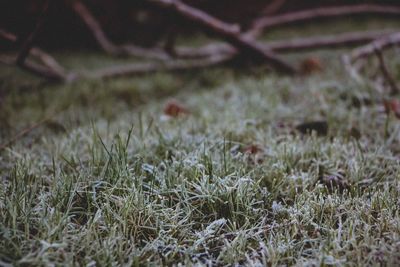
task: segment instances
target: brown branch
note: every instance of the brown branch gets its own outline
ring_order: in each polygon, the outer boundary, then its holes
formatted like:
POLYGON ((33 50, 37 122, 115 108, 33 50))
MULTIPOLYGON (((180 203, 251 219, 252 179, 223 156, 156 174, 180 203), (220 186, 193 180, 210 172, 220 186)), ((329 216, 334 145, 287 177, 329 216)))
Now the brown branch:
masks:
MULTIPOLYGON (((388 35, 394 32, 394 30, 387 30, 383 31, 357 32, 352 32, 330 36, 321 36, 306 38, 299 38, 287 40, 272 41, 267 44, 259 44, 265 49, 269 49, 278 52, 299 52, 312 49, 335 48, 357 45, 367 43, 388 35)), ((225 43, 213 43, 215 44, 210 44, 197 48, 179 47, 176 49, 178 57, 185 58, 196 58, 209 57, 213 55, 224 54, 233 54, 237 53, 236 49, 225 43)))
POLYGON ((387 66, 386 66, 382 52, 383 51, 377 48, 376 47, 375 52, 379 61, 379 66, 382 73, 385 79, 388 83, 390 87, 392 96, 393 95, 398 94, 400 91, 399 87, 397 85, 395 80, 390 73, 387 66))
POLYGON ((231 59, 231 55, 221 55, 215 56, 209 58, 192 60, 184 60, 168 61, 157 63, 153 63, 131 64, 119 66, 115 66, 95 71, 87 75, 87 78, 96 79, 105 79, 117 77, 137 75, 152 73, 162 71, 183 71, 196 69, 208 67, 217 65, 222 64, 226 62, 231 59))
POLYGON ((272 15, 279 11, 281 8, 286 2, 286 0, 274 0, 266 6, 262 11, 261 14, 266 15, 272 15))
MULTIPOLYGON (((56 71, 47 67, 36 63, 27 59, 26 59, 23 64, 19 66, 19 68, 32 74, 46 79, 50 81, 59 82, 70 81, 74 80, 75 76, 71 75, 67 75, 59 73, 56 71)), ((10 66, 15 66, 16 64, 14 59, 9 57, 1 57, 0 60, 1 63, 10 66)))
POLYGON ((306 38, 301 38, 289 40, 277 41, 271 42, 269 45, 270 49, 279 52, 299 52, 305 50, 327 48, 331 49, 332 48, 351 46, 367 43, 382 37, 387 36, 394 32, 394 30, 386 30, 384 31, 353 32, 329 36, 321 36, 306 38))
POLYGON ((395 93, 399 92, 399 89, 395 83, 385 63, 383 58, 382 51, 395 45, 400 45, 400 32, 396 32, 389 35, 381 37, 376 39, 372 42, 364 46, 355 49, 352 53, 343 55, 343 62, 350 75, 354 78, 357 82, 362 83, 363 79, 360 73, 361 69, 366 65, 361 59, 366 58, 374 54, 378 56, 381 71, 391 87, 391 93, 395 94, 395 93))
POLYGON ((49 8, 50 2, 51 1, 47 0, 44 5, 42 11, 37 20, 34 30, 27 36, 22 45, 19 53, 17 57, 16 62, 17 65, 22 67, 24 64, 25 59, 26 59, 29 54, 31 49, 32 49, 33 45, 38 34, 42 29, 45 21, 47 17, 49 8))
POLYGON ((166 53, 171 56, 174 57, 176 57, 176 52, 175 50, 177 33, 175 24, 168 29, 168 30, 164 46, 163 46, 166 53))
POLYGON ((258 43, 242 34, 238 28, 234 25, 228 24, 198 9, 192 7, 178 0, 151 0, 155 3, 164 8, 175 12, 181 16, 204 27, 215 35, 225 40, 232 45, 237 48, 240 53, 251 58, 255 61, 262 61, 268 63, 273 67, 279 71, 290 74, 296 73, 296 69, 284 61, 279 56, 268 50, 264 50, 258 43))
MULTIPOLYGON (((32 47, 28 53, 38 58, 44 65, 44 67, 25 58, 23 64, 19 65, 20 68, 31 73, 53 81, 63 81, 72 78, 72 75, 67 75, 65 69, 50 55, 38 48, 32 47)), ((0 37, 14 43, 17 41, 17 37, 13 34, 6 31, 0 28, 0 37)), ((15 60, 3 58, 2 63, 9 65, 15 65, 15 60)))
MULTIPOLYGON (((68 81, 75 80, 79 78, 85 78, 97 79, 110 78, 122 76, 137 75, 161 71, 169 71, 188 70, 207 67, 221 64, 229 60, 232 56, 228 55, 220 55, 218 56, 214 56, 198 60, 188 60, 166 61, 162 63, 154 63, 134 64, 119 66, 114 66, 106 69, 98 70, 88 74, 84 73, 79 77, 73 74, 66 75, 64 76, 58 73, 54 72, 53 68, 48 68, 35 63, 27 59, 23 67, 27 71, 38 76, 52 80, 63 81, 68 81)), ((33 48, 30 54, 39 56, 39 59, 47 61, 48 65, 52 65, 54 60, 51 56, 36 48, 33 48)), ((0 37, 15 43, 16 40, 16 36, 4 30, 0 29, 0 37)), ((11 58, 1 57, 0 62, 9 65, 14 65, 15 61, 11 58)))
POLYGON ((33 48, 31 52, 32 55, 36 57, 47 67, 53 70, 61 75, 61 76, 66 75, 66 70, 55 60, 56 59, 42 50, 38 48, 33 48))
POLYGON ((361 58, 367 57, 368 56, 374 54, 376 50, 380 50, 381 51, 389 47, 400 44, 400 32, 397 32, 382 38, 378 39, 367 45, 356 49, 350 54, 350 57, 351 61, 355 61, 361 58))
POLYGON ((262 17, 254 21, 250 29, 246 34, 253 37, 259 35, 264 29, 294 23, 322 18, 328 18, 360 14, 367 14, 390 15, 400 15, 400 6, 393 6, 370 4, 363 4, 359 5, 338 6, 330 7, 326 7, 294 12, 284 14, 270 17, 262 17))
POLYGON ((80 1, 73 1, 72 3, 72 7, 74 10, 80 17, 84 22, 89 29, 91 30, 94 37, 98 43, 105 52, 113 55, 118 54, 120 53, 120 49, 116 47, 113 43, 110 42, 106 36, 97 20, 94 17, 85 5, 80 1))
POLYGON ((17 37, 13 34, 8 32, 3 29, 0 28, 0 37, 1 37, 8 41, 13 43, 17 41, 17 37))
POLYGON ((3 144, 0 144, 0 151, 1 151, 7 148, 25 136, 34 130, 38 128, 44 124, 50 119, 46 118, 24 129, 16 135, 10 140, 3 144))
POLYGON ((91 32, 100 47, 107 53, 111 55, 118 56, 123 56, 125 55, 143 58, 162 60, 166 60, 170 57, 161 50, 155 49, 149 49, 143 48, 133 45, 124 45, 120 46, 116 45, 107 37, 100 24, 94 16, 86 6, 79 0, 74 0, 71 4, 72 8, 76 13, 82 20, 86 25, 91 32))

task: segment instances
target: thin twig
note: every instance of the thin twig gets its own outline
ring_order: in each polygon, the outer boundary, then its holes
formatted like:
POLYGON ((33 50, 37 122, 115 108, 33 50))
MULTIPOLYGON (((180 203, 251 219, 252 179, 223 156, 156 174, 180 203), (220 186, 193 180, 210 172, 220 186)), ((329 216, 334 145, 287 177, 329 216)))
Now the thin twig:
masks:
POLYGON ((100 47, 107 53, 111 55, 118 56, 123 56, 125 55, 143 58, 162 60, 166 60, 170 57, 160 49, 148 49, 129 44, 119 46, 114 44, 106 35, 106 34, 103 30, 101 25, 87 7, 79 0, 74 0, 71 4, 73 9, 79 16, 86 25, 91 32, 100 47))
POLYGON ((363 4, 359 5, 354 5, 338 6, 318 8, 301 11, 292 12, 280 15, 273 16, 269 17, 262 17, 254 21, 250 29, 247 33, 248 36, 254 37, 260 34, 264 29, 268 29, 274 27, 285 25, 292 23, 296 23, 304 21, 309 21, 314 20, 320 18, 328 18, 352 15, 361 14, 393 15, 400 15, 400 6, 394 6, 370 4, 363 4))
POLYGON ((386 79, 390 85, 392 93, 397 93, 399 90, 392 77, 384 62, 382 51, 392 46, 400 44, 400 32, 397 32, 378 38, 368 44, 361 47, 357 48, 350 53, 343 55, 343 62, 345 67, 353 79, 359 83, 364 83, 364 79, 360 73, 365 64, 361 59, 366 58, 374 54, 377 54, 381 70, 386 79))
POLYGON ((34 130, 38 128, 44 124, 49 120, 49 118, 45 118, 34 124, 24 129, 15 135, 15 136, 5 143, 0 145, 0 151, 1 151, 7 148, 34 130))
POLYGON ((286 2, 286 0, 274 0, 266 6, 262 11, 261 14, 264 15, 272 15, 278 12, 281 8, 286 2))
POLYGON ((290 74, 296 73, 296 69, 288 63, 283 60, 270 50, 263 50, 259 43, 254 40, 248 38, 240 32, 240 29, 234 25, 226 23, 212 16, 205 12, 184 3, 178 0, 151 0, 151 1, 168 10, 173 11, 183 17, 205 28, 216 36, 225 40, 240 51, 240 54, 244 56, 252 59, 255 61, 259 61, 266 62, 279 71, 280 71, 290 74))
MULTIPOLYGON (((73 76, 67 74, 64 68, 50 55, 38 48, 32 47, 29 52, 32 55, 38 58, 42 62, 44 66, 42 66, 29 60, 25 57, 23 64, 19 65, 20 68, 29 72, 35 75, 43 77, 50 80, 57 81, 63 81, 73 76)), ((0 29, 0 37, 14 43, 17 41, 17 37, 13 34, 6 31, 4 29, 0 29)), ((2 57, 2 64, 15 65, 15 60, 2 57)))
POLYGON ((375 52, 379 61, 379 66, 382 73, 385 79, 388 83, 390 87, 392 96, 393 95, 398 94, 400 91, 399 87, 397 86, 396 82, 390 73, 387 66, 386 66, 382 52, 383 51, 377 48, 376 47, 375 52))
POLYGON ((138 64, 130 64, 118 66, 114 66, 107 68, 95 71, 86 75, 87 78, 92 79, 107 79, 117 77, 137 75, 152 73, 160 71, 183 71, 209 67, 221 64, 231 59, 231 55, 220 55, 204 59, 188 60, 183 60, 169 61, 157 63, 154 62, 138 64))
POLYGON ((48 14, 49 7, 50 3, 50 0, 47 0, 44 5, 42 11, 37 20, 34 30, 29 34, 25 40, 22 45, 19 53, 16 60, 16 64, 19 66, 23 66, 24 63, 32 48, 36 38, 42 29, 48 14))
POLYGON ((397 32, 375 40, 371 43, 365 46, 355 49, 350 55, 351 61, 355 61, 361 58, 367 57, 373 54, 374 54, 376 49, 381 50, 381 51, 389 47, 400 44, 400 32, 397 32))
MULTIPOLYGON (((306 38, 298 38, 287 40, 272 41, 267 44, 261 43, 264 48, 262 49, 269 49, 274 51, 283 53, 288 52, 299 52, 312 49, 331 49, 362 44, 373 41, 379 38, 386 36, 395 32, 395 30, 385 30, 383 31, 353 32, 329 36, 321 36, 306 38)), ((232 54, 237 52, 235 48, 225 43, 213 43, 198 48, 178 47, 176 49, 177 57, 186 58, 198 58, 209 57, 213 55, 224 54, 232 54)))

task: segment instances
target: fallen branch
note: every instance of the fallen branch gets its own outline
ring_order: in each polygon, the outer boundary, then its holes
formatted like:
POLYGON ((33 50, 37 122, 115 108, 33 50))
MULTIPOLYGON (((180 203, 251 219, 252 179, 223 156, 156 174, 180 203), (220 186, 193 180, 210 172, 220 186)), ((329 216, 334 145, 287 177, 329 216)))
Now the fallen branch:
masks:
POLYGON ((229 24, 211 16, 208 14, 198 9, 192 7, 178 0, 150 0, 153 2, 164 8, 175 12, 185 18, 202 26, 215 35, 225 40, 237 49, 242 55, 252 59, 255 61, 260 62, 260 60, 269 64, 276 69, 285 73, 292 74, 296 72, 296 69, 287 63, 274 53, 268 50, 264 50, 257 42, 247 37, 241 33, 239 28, 234 25, 229 24))
POLYGON ((269 17, 262 17, 255 20, 249 30, 246 34, 249 36, 254 37, 260 34, 264 29, 279 26, 310 20, 313 20, 321 18, 328 18, 352 15, 361 14, 393 15, 400 15, 400 6, 393 6, 370 4, 362 4, 360 5, 337 6, 331 7, 326 7, 307 10, 301 11, 292 12, 280 15, 269 17))
POLYGON ((34 30, 27 36, 22 45, 19 53, 17 57, 16 62, 17 65, 22 67, 24 64, 25 59, 26 59, 29 54, 31 49, 32 49, 33 45, 38 34, 42 29, 45 21, 47 17, 50 4, 50 0, 47 0, 44 5, 41 13, 38 19, 37 20, 34 30))
POLYGON ((49 119, 47 118, 45 118, 34 124, 24 129, 16 135, 11 139, 5 143, 4 144, 0 144, 0 151, 1 151, 7 148, 25 136, 34 130, 45 124, 49 119))
MULTIPOLYGON (((26 59, 23 64, 19 66, 19 68, 32 74, 39 77, 44 78, 50 81, 58 82, 62 82, 75 80, 75 76, 71 74, 69 75, 62 74, 52 69, 42 65, 36 63, 27 59, 26 59)), ((15 66, 15 59, 8 57, 0 57, 0 63, 10 66, 15 66)))
POLYGON ((378 58, 379 62, 379 66, 382 73, 385 79, 388 83, 390 87, 392 96, 393 95, 398 94, 400 91, 399 87, 397 86, 396 82, 390 73, 385 63, 384 58, 382 52, 382 50, 376 49, 375 48, 375 52, 378 58))
POLYGON ((353 52, 349 54, 343 55, 343 62, 345 67, 351 76, 354 80, 360 83, 364 83, 365 81, 360 73, 365 65, 365 61, 360 60, 375 54, 378 56, 379 64, 380 69, 385 79, 389 84, 391 88, 391 93, 395 94, 399 92, 399 88, 398 88, 385 63, 383 58, 382 51, 395 45, 400 45, 400 32, 396 32, 389 35, 378 38, 366 45, 353 50, 353 52))
MULTIPOLYGON (((226 55, 214 56, 197 60, 185 60, 167 61, 160 63, 152 63, 134 64, 119 66, 115 66, 90 73, 84 73, 79 77, 72 73, 67 75, 64 71, 61 73, 54 70, 61 68, 54 58, 37 48, 31 48, 31 54, 38 57, 47 66, 42 66, 36 63, 26 59, 22 68, 27 71, 37 76, 43 77, 50 80, 59 81, 74 81, 80 78, 99 79, 133 75, 137 75, 161 71, 169 71, 188 70, 212 66, 223 63, 229 60, 232 56, 226 55)), ((0 29, 0 36, 11 42, 15 42, 17 38, 15 35, 4 30, 0 29)), ((15 65, 15 60, 9 57, 0 57, 0 62, 7 65, 15 65)))
MULTIPOLYGON (((42 50, 38 48, 34 47, 32 47, 30 51, 30 54, 36 57, 47 67, 59 73, 61 76, 66 74, 65 70, 53 57, 42 50)), ((17 42, 17 37, 13 34, 2 29, 0 29, 0 37, 1 37, 13 43, 17 42)))
MULTIPOLYGON (((370 42, 393 33, 395 30, 387 30, 383 31, 359 32, 353 32, 330 36, 321 36, 306 38, 299 38, 287 40, 276 41, 272 41, 267 44, 260 44, 264 49, 268 49, 277 52, 299 52, 312 49, 336 48, 357 45, 370 42)), ((185 58, 198 58, 209 57, 213 55, 224 54, 234 54, 238 51, 233 47, 224 43, 215 43, 213 44, 209 44, 198 48, 178 47, 176 50, 178 57, 185 58)))
POLYGON ((169 59, 169 55, 165 53, 161 50, 155 49, 149 49, 143 48, 133 45, 123 45, 119 46, 110 41, 103 30, 100 24, 96 19, 87 7, 79 0, 74 0, 71 4, 73 9, 86 25, 101 48, 107 53, 114 56, 124 56, 124 55, 150 59, 165 60, 169 59))
POLYGON ((355 61, 361 58, 363 58, 368 56, 374 54, 376 50, 380 50, 381 51, 389 47, 400 44, 400 31, 395 33, 387 36, 383 38, 378 39, 367 45, 356 49, 350 54, 350 57, 351 61, 355 61))
POLYGON ((203 59, 189 60, 185 60, 169 61, 156 63, 154 62, 138 64, 131 64, 111 67, 95 71, 86 75, 85 77, 91 79, 107 79, 117 77, 137 75, 144 74, 152 73, 162 71, 183 71, 196 69, 209 67, 221 64, 226 62, 231 59, 231 55, 221 55, 203 59))
POLYGON ((262 11, 261 14, 264 15, 272 15, 276 13, 286 2, 286 0, 274 0, 266 6, 262 11))
MULTIPOLYGON (((65 81, 73 79, 75 76, 66 74, 64 69, 58 64, 56 60, 49 55, 45 53, 39 49, 33 47, 36 37, 43 27, 45 21, 52 3, 53 5, 55 2, 46 1, 43 7, 42 13, 40 15, 37 21, 34 29, 26 38, 21 47, 19 54, 15 60, 9 58, 3 57, 0 59, 1 63, 9 65, 16 65, 20 68, 30 73, 52 81, 65 81), (36 56, 46 65, 44 66, 28 60, 27 57, 31 54, 36 56)), ((0 36, 12 42, 17 42, 17 37, 14 35, 3 30, 0 30, 0 36)))
POLYGON ((356 32, 340 34, 331 36, 320 36, 307 38, 303 38, 271 42, 269 45, 270 49, 279 52, 299 52, 305 50, 325 48, 333 48, 351 46, 367 43, 382 37, 387 36, 394 32, 394 30, 387 30, 385 31, 356 32))
MULTIPOLYGON (((20 68, 37 76, 39 76, 52 81, 70 81, 74 79, 75 75, 68 74, 62 66, 50 55, 38 48, 32 47, 29 50, 29 54, 30 54, 36 57, 42 62, 44 66, 41 65, 27 59, 27 55, 24 59, 23 62, 18 65, 20 68)), ((17 41, 17 37, 13 34, 6 31, 0 28, 0 37, 14 43, 17 41)), ((2 57, 0 61, 4 64, 9 65, 16 65, 16 60, 10 59, 12 58, 2 57)))

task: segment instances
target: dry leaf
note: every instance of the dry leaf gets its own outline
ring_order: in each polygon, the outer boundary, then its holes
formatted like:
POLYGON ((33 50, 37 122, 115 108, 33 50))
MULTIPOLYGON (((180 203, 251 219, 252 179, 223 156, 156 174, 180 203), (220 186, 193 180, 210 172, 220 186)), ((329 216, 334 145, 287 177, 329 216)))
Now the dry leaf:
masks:
POLYGON ((182 104, 175 100, 170 100, 170 101, 166 103, 164 110, 164 114, 173 117, 177 117, 181 115, 189 114, 190 113, 188 109, 182 104))
POLYGON ((385 113, 389 114, 393 112, 396 117, 396 118, 400 119, 400 101, 397 99, 393 99, 389 100, 384 100, 385 113))
POLYGON ((256 164, 261 164, 264 160, 265 155, 262 147, 258 145, 253 144, 243 148, 242 151, 245 155, 245 158, 248 163, 253 165, 256 164))
POLYGON ((243 148, 243 153, 248 154, 254 154, 252 155, 259 153, 260 153, 264 150, 259 146, 253 144, 243 148))
POLYGON ((301 63, 300 69, 303 74, 310 74, 316 72, 322 71, 323 70, 323 66, 320 59, 316 57, 311 57, 304 59, 301 63))

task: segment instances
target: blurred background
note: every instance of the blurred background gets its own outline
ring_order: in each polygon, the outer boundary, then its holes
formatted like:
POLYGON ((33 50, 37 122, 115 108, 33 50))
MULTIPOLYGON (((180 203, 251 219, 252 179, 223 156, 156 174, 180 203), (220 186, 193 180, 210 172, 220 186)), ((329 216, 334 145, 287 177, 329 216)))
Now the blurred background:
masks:
MULTIPOLYGON (((184 22, 177 16, 159 8, 147 1, 117 0, 85 0, 84 2, 102 26, 104 30, 110 38, 117 43, 132 42, 144 46, 154 46, 170 31, 187 34, 191 34, 198 29, 185 20, 184 22)), ((251 0, 186 0, 182 1, 228 22, 238 23, 244 28, 248 27, 250 22, 256 17, 260 16, 272 2, 280 2, 274 10, 267 10, 277 13, 320 7, 338 5, 351 5, 363 3, 388 4, 398 4, 398 0, 379 0, 374 1, 352 0, 301 0, 279 1, 251 0)), ((51 23, 47 23, 37 39, 37 44, 45 48, 92 47, 96 46, 96 42, 82 21, 70 7, 71 0, 62 0, 51 13, 51 23)), ((42 9, 45 0, 2 0, 0 4, 0 26, 18 35, 25 35, 29 33, 42 9)))

